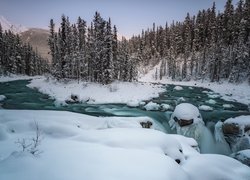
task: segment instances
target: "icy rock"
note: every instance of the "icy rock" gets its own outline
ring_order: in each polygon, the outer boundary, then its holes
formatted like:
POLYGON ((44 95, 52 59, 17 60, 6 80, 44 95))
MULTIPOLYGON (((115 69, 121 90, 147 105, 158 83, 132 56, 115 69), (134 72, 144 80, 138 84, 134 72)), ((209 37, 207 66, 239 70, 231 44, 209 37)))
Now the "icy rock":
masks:
POLYGON ((231 118, 227 119, 223 124, 222 127, 222 131, 225 137, 225 139, 229 144, 233 152, 237 152, 241 150, 250 149, 250 116, 238 116, 240 117, 231 118))
POLYGON ((148 128, 146 129, 152 128, 150 127, 154 124, 150 121, 146 121, 148 122, 140 122, 140 124, 142 127, 143 128, 148 128))
POLYGON ((171 110, 172 108, 172 106, 168 104, 161 104, 161 109, 164 111, 171 110))
POLYGON ((235 159, 250 167, 250 149, 246 149, 248 150, 244 150, 231 154, 230 156, 235 159))
POLYGON ((182 90, 184 89, 180 86, 176 86, 175 85, 174 90, 180 91, 178 90, 182 90))
POLYGON ((178 105, 177 105, 171 117, 171 119, 175 121, 182 120, 192 120, 193 118, 194 122, 195 123, 199 122, 203 122, 203 120, 202 119, 199 111, 198 108, 193 105, 189 103, 182 103, 178 105))
POLYGON ((212 99, 210 99, 206 101, 206 103, 211 104, 216 104, 216 101, 212 99))
POLYGON ((234 105, 230 104, 223 104, 223 108, 225 109, 229 109, 234 107, 234 105))
POLYGON ((201 105, 200 107, 199 105, 199 110, 206 111, 213 111, 213 108, 209 106, 205 105, 201 105))
POLYGON ((2 101, 6 99, 6 96, 2 95, 0 95, 0 101, 2 101))
POLYGON ((197 107, 189 103, 183 103, 178 105, 177 105, 174 111, 171 116, 169 123, 171 129, 176 129, 177 133, 178 134, 183 135, 187 137, 191 137, 195 139, 198 143, 201 143, 202 140, 201 139, 204 133, 204 127, 205 129, 204 123, 201 116, 199 111, 197 107))
POLYGON ((71 94, 70 99, 69 97, 66 101, 66 103, 70 104, 79 103, 80 101, 80 100, 79 96, 75 94, 71 94))
POLYGON ((184 97, 181 97, 177 99, 178 104, 180 102, 185 102, 186 101, 184 97))
POLYGON ((160 105, 151 101, 152 102, 150 102, 143 107, 148 111, 155 111, 159 110, 160 106, 160 105))

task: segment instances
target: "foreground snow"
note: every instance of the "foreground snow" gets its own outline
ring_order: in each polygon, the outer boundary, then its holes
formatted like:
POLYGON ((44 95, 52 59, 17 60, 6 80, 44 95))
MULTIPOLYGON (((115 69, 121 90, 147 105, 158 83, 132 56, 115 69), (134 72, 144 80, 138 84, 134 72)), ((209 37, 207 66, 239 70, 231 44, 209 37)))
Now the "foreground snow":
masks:
POLYGON ((94 117, 69 112, 14 110, 0 110, 0 179, 6 179, 17 180, 21 179, 30 180, 52 180, 56 179, 65 180, 79 180, 77 179, 98 180, 103 179, 136 180, 140 179, 147 180, 166 180, 164 179, 196 180, 205 179, 210 180, 229 179, 245 180, 250 179, 250 169, 236 160, 222 155, 203 155, 198 153, 193 147, 197 146, 196 140, 178 135, 168 135, 160 131, 152 129, 142 129, 140 125, 140 121, 146 121, 151 120, 147 117, 133 118, 121 118, 116 117, 112 118, 94 117), (14 143, 19 139, 25 138, 28 141, 35 136, 35 129, 34 120, 38 125, 42 132, 42 140, 38 150, 43 151, 39 156, 33 156, 28 152, 24 152, 14 143))
MULTIPOLYGON (((193 81, 195 80, 187 81, 181 81, 183 82, 176 81, 172 81, 171 79, 164 77, 160 81, 159 79, 155 80, 155 68, 157 68, 157 65, 156 67, 147 73, 147 74, 140 77, 140 81, 145 82, 150 82, 155 83, 157 82, 165 84, 172 84, 190 86, 194 86, 208 88, 221 95, 223 99, 231 101, 236 101, 250 106, 250 87, 247 83, 237 84, 227 83, 229 82, 217 83, 215 82, 213 83, 205 81, 193 81)), ((218 95, 210 95, 210 98, 214 98, 218 97, 218 95)), ((179 91, 179 86, 178 88, 177 88, 179 91)))
POLYGON ((58 103, 63 103, 71 100, 71 95, 75 95, 80 102, 86 102, 92 104, 118 103, 127 104, 134 107, 139 106, 140 102, 154 98, 159 96, 159 93, 164 91, 160 85, 153 85, 149 83, 137 83, 119 82, 115 82, 109 85, 103 85, 92 83, 80 82, 78 85, 77 81, 71 81, 67 83, 61 83, 55 80, 50 79, 49 81, 44 78, 34 79, 28 86, 32 88, 37 88, 41 92, 50 96, 56 99, 58 103))

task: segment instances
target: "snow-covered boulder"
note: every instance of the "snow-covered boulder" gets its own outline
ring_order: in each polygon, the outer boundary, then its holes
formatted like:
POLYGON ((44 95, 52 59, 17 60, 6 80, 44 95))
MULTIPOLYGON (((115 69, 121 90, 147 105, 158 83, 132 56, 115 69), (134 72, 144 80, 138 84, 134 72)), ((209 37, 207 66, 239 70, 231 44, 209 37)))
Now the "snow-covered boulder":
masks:
POLYGON ((175 86, 174 89, 175 90, 179 91, 184 89, 182 88, 184 87, 179 86, 175 86))
POLYGON ((178 105, 177 105, 170 119, 169 124, 171 128, 171 129, 176 130, 177 134, 183 135, 187 137, 191 137, 195 139, 198 142, 201 152, 206 153, 216 152, 213 148, 214 146, 214 141, 213 136, 209 129, 205 126, 199 111, 198 108, 191 104, 187 103, 183 103, 178 105))
POLYGON ((78 95, 74 94, 71 94, 69 98, 66 99, 66 103, 70 104, 79 103, 80 103, 80 99, 78 95))
POLYGON ((198 108, 191 104, 187 103, 184 103, 177 105, 173 113, 169 122, 171 127, 174 128, 176 127, 174 126, 178 124, 181 127, 193 124, 193 123, 197 124, 198 123, 204 123, 201 116, 199 111, 198 108))
POLYGON ((200 107, 199 105, 199 110, 206 111, 213 111, 213 108, 209 106, 205 105, 201 105, 200 107))
POLYGON ((160 105, 151 101, 152 102, 150 102, 143 107, 148 111, 156 111, 160 109, 160 105))
POLYGON ((163 111, 172 110, 172 106, 168 104, 161 104, 161 108, 163 111))
POLYGON ((2 101, 6 99, 6 96, 2 95, 0 95, 0 101, 2 101))
POLYGON ((236 153, 231 154, 230 156, 235 159, 250 167, 250 149, 246 149, 248 150, 243 150, 236 153))
POLYGON ((223 108, 225 109, 229 109, 234 107, 234 105, 230 104, 223 104, 223 108))
POLYGON ((250 116, 237 116, 239 117, 231 118, 227 119, 223 124, 222 129, 225 139, 229 144, 233 152, 237 152, 241 150, 250 149, 250 116))
POLYGON ((212 99, 210 99, 206 101, 206 103, 211 104, 216 104, 216 101, 212 99))

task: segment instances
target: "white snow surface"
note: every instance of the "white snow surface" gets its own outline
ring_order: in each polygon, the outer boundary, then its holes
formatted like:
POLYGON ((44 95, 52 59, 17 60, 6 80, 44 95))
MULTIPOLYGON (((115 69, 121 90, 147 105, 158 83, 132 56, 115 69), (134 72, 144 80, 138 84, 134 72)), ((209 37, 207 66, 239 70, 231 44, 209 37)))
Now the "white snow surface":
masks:
POLYGON ((216 101, 212 99, 210 99, 206 101, 206 103, 211 104, 216 104, 216 101))
POLYGON ((172 179, 189 180, 212 179, 246 180, 250 178, 250 168, 237 161, 232 158, 220 155, 206 155, 200 154, 191 146, 197 146, 196 140, 179 135, 167 134, 151 129, 145 129, 139 128, 138 118, 113 118, 93 117, 75 113, 59 111, 12 110, 0 110, 0 138, 0 160, 0 179, 6 179, 17 180, 21 179, 30 180, 53 180, 57 179, 64 180, 78 180, 82 179, 93 180, 109 179, 110 180, 136 180, 140 179, 147 180, 159 180, 172 179), (42 133, 42 140, 39 149, 43 152, 38 156, 34 156, 27 152, 23 152, 15 143, 18 139, 24 138, 28 141, 35 136, 35 129, 34 122, 37 123, 42 133), (180 165, 174 160, 180 160, 180 165), (110 126, 110 124, 118 122, 117 124, 110 126))
POLYGON ((27 87, 36 88, 42 93, 47 94, 57 100, 57 102, 64 102, 68 99, 70 99, 71 94, 77 95, 82 102, 86 102, 90 104, 94 104, 117 103, 122 103, 127 104, 130 106, 138 106, 141 101, 148 100, 159 96, 159 93, 163 92, 164 90, 161 85, 154 85, 150 83, 139 83, 133 82, 135 83, 123 82, 114 82, 109 85, 103 85, 92 83, 80 82, 78 85, 77 81, 70 81, 67 83, 62 83, 52 79, 47 80, 46 78, 42 78, 38 79, 33 79, 27 87))
POLYGON ((206 111, 213 111, 213 108, 209 106, 205 105, 201 105, 200 107, 199 105, 199 110, 206 111))
POLYGON ((159 110, 160 106, 160 105, 151 101, 149 103, 144 106, 144 108, 148 111, 154 111, 159 110))
POLYGON ((246 116, 243 115, 241 116, 239 116, 234 118, 230 118, 224 121, 224 123, 235 123, 243 126, 248 125, 250 125, 250 115, 244 115, 246 116))
POLYGON ((19 75, 10 74, 9 76, 0 76, 0 82, 6 82, 18 80, 27 80, 32 79, 41 78, 41 76, 33 76, 19 75))
POLYGON ((199 111, 197 107, 189 103, 182 103, 176 106, 174 111, 172 115, 172 117, 177 117, 178 120, 189 120, 193 119, 193 123, 200 123, 200 122, 204 123, 201 116, 199 111))
POLYGON ((212 90, 216 93, 218 93, 221 95, 215 94, 209 94, 207 95, 211 98, 216 98, 222 96, 223 99, 231 101, 236 101, 250 106, 250 87, 247 83, 235 84, 229 83, 225 81, 222 83, 210 82, 203 80, 205 81, 197 81, 193 80, 189 81, 181 81, 183 82, 178 81, 174 81, 169 78, 163 77, 162 80, 155 80, 154 76, 155 72, 155 68, 154 68, 145 75, 141 76, 139 80, 139 81, 144 82, 150 82, 166 84, 184 85, 187 86, 194 86, 207 88, 212 90))
POLYGON ((178 90, 182 90, 184 89, 180 86, 176 86, 175 85, 174 90, 180 91, 178 90))

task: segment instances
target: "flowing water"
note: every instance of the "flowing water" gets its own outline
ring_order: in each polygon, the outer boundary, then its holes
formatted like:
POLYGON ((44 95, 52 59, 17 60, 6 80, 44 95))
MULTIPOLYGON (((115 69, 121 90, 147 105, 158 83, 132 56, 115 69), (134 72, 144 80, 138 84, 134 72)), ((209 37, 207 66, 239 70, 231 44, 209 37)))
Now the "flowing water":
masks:
MULTIPOLYGON (((69 104, 66 106, 55 106, 54 100, 47 95, 41 94, 35 89, 29 88, 25 85, 29 84, 29 80, 19 80, 15 81, 0 83, 0 95, 5 95, 6 99, 0 103, 0 108, 9 109, 19 109, 42 110, 51 110, 68 111, 80 113, 95 116, 127 116, 131 117, 144 116, 148 116, 152 118, 162 125, 163 125, 167 133, 176 133, 171 130, 168 124, 169 119, 176 105, 182 102, 192 103, 196 106, 207 105, 214 109, 211 111, 201 111, 201 114, 206 125, 204 133, 206 133, 206 140, 204 140, 203 144, 207 144, 214 145, 213 139, 214 124, 219 120, 223 121, 230 117, 235 117, 241 115, 250 115, 250 113, 247 105, 235 102, 222 100, 219 95, 208 89, 196 87, 181 86, 183 90, 174 90, 175 85, 163 85, 166 90, 163 94, 162 92, 159 97, 150 100, 160 105, 165 104, 171 105, 172 109, 165 111, 161 110, 155 111, 146 111, 143 106, 137 107, 129 107, 124 104, 100 104, 96 105, 86 104, 69 104)), ((213 152, 207 149, 205 152, 213 152)), ((220 153, 220 151, 215 151, 220 153)))

